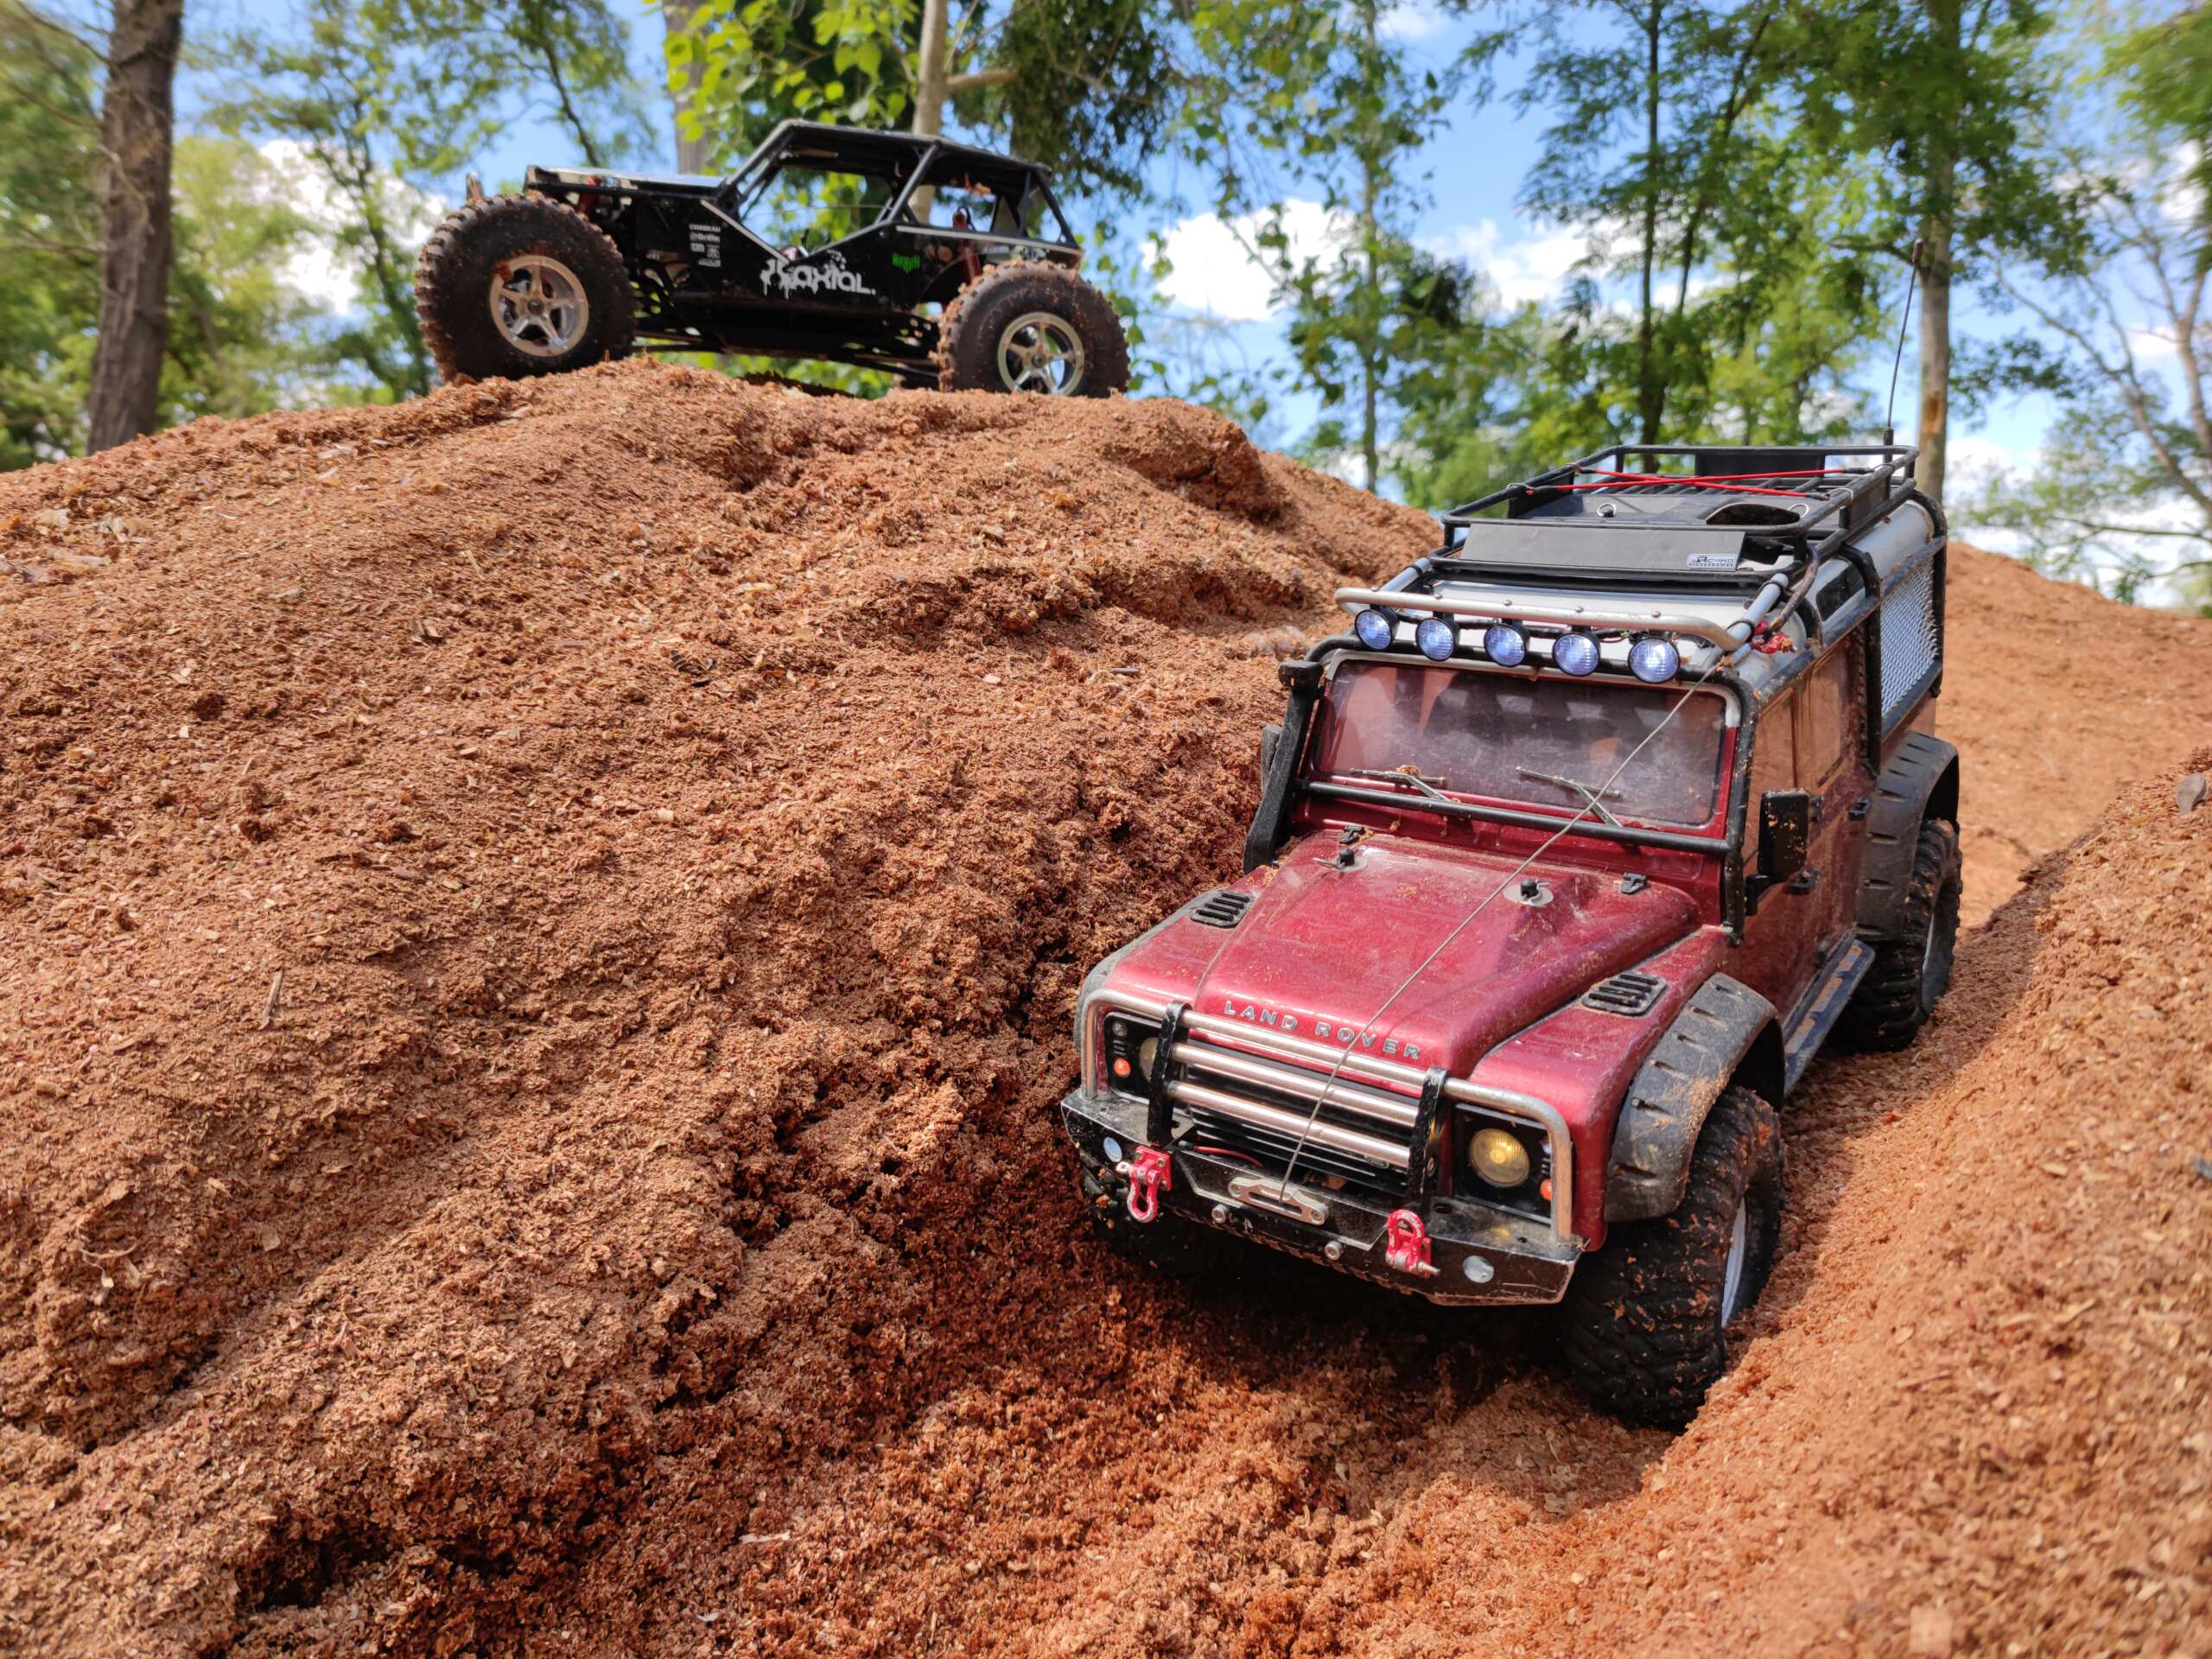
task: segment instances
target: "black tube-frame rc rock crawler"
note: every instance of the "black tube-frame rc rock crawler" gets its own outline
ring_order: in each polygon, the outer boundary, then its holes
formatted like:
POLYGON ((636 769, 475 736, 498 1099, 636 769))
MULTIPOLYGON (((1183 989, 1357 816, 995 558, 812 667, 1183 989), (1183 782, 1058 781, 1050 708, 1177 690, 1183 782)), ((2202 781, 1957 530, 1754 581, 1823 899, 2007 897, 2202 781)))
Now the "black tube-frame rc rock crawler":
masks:
POLYGON ((639 340, 677 348, 843 362, 894 373, 911 386, 1100 397, 1127 386, 1128 348, 1120 320, 1103 295, 1077 275, 1083 255, 1042 165, 924 136, 785 122, 728 179, 615 174, 599 169, 530 168, 523 195, 471 196, 437 229, 420 254, 416 297, 425 340, 448 381, 553 373, 626 354, 639 340))

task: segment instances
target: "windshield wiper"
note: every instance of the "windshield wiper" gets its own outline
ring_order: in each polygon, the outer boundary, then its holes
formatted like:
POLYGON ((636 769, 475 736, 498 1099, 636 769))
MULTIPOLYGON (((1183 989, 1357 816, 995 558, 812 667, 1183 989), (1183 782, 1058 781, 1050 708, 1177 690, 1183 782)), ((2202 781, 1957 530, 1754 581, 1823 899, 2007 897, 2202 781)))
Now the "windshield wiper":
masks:
MULTIPOLYGON (((1517 774, 1523 778, 1548 783, 1573 791, 1581 795, 1590 809, 1605 823, 1616 828, 1622 828, 1621 821, 1605 807, 1598 791, 1575 779, 1517 766, 1517 774)), ((1618 798, 1621 791, 1617 789, 1606 789, 1603 793, 1618 798)))
POLYGON ((1450 805, 1458 805, 1435 786, 1446 781, 1444 778, 1427 779, 1414 772, 1390 770, 1347 769, 1341 775, 1408 785, 1433 800, 1450 805))

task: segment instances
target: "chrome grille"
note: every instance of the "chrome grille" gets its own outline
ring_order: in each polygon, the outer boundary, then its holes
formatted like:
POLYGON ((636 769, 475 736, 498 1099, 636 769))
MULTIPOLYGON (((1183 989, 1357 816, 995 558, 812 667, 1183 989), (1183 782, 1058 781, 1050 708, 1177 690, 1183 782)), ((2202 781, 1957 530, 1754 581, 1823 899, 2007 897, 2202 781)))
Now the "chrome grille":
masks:
MULTIPOLYGON (((1182 1014, 1166 1089, 1185 1124, 1234 1125, 1242 1143, 1230 1147, 1266 1166, 1270 1159, 1285 1162, 1300 1132, 1307 1136, 1300 1167, 1373 1182, 1376 1192, 1402 1195, 1410 1154, 1410 1131, 1426 1073, 1405 1060, 1249 1024, 1222 1014, 1188 1009, 1182 1014), (1325 1084, 1329 1101, 1317 1115, 1313 1109, 1325 1084), (1195 1044, 1201 1051, 1178 1062, 1176 1054, 1195 1044), (1325 1154, 1330 1162, 1308 1164, 1325 1154)), ((1538 1126, 1544 1136, 1553 1189, 1550 1224, 1560 1240, 1577 1241, 1573 1230, 1574 1147, 1559 1109, 1533 1094, 1470 1077, 1446 1077, 1442 1096, 1452 1105, 1538 1126)), ((1096 1096, 1109 1090, 1100 1037, 1108 1013, 1158 1027, 1169 1007, 1141 993, 1100 989, 1087 992, 1078 1006, 1084 1093, 1096 1096)), ((1208 1137, 1204 1144, 1224 1147, 1228 1141, 1208 1137)), ((1196 1139, 1186 1131, 1178 1137, 1187 1145, 1196 1139)))
POLYGON ((1267 1058, 1211 1041, 1187 1039, 1175 1043, 1169 1054, 1174 1067, 1167 1092, 1178 1105, 1192 1113, 1205 1141, 1246 1155, 1269 1173, 1285 1171, 1295 1149, 1299 1169, 1395 1198, 1405 1192, 1417 1102, 1401 1094, 1346 1077, 1267 1058))

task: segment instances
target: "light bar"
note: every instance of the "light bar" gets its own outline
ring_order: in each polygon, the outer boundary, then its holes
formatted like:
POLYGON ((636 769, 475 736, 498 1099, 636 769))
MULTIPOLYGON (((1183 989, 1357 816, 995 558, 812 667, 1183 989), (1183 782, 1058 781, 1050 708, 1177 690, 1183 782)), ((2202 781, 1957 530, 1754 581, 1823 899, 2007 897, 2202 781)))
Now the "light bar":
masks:
POLYGON ((1359 611, 1354 618, 1354 632, 1363 645, 1371 650, 1381 651, 1388 649, 1395 636, 1395 628, 1394 620, 1382 609, 1370 607, 1359 611))
POLYGON ((1561 672, 1579 677, 1591 675, 1598 666, 1600 654, 1599 642, 1595 635, 1577 630, 1560 636, 1552 642, 1553 664, 1561 672))

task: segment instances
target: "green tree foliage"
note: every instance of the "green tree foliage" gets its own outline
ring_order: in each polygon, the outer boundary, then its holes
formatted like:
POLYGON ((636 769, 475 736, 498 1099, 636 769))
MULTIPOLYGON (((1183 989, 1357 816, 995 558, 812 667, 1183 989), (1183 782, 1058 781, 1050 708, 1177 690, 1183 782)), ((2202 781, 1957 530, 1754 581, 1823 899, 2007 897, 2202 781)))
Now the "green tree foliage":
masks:
POLYGON ((2201 606, 2212 601, 2212 216, 2202 178, 2204 129, 2196 124, 2212 96, 2202 8, 2123 32, 2107 41, 2086 86, 2087 111, 2066 111, 2050 123, 2040 161, 2077 184, 2080 231, 2005 263, 1998 281, 2019 316, 2039 326, 2037 340, 2005 365, 2012 379, 2055 392, 2061 410, 2031 474, 2000 477, 1967 511, 1973 523, 2009 531, 2041 569, 2092 582, 2114 597, 2134 601, 2162 583, 2201 606))
POLYGON ((321 304, 289 286, 281 275, 289 263, 316 245, 319 232, 289 202, 280 169, 240 141, 190 134, 179 141, 174 165, 178 263, 171 283, 168 352, 161 383, 164 425, 212 414, 237 418, 278 407, 338 400, 345 395, 334 373, 344 361, 321 304))
POLYGON ((2037 0, 1803 0, 1797 56, 1806 143, 1873 186, 1857 245, 1916 263, 1920 279, 1918 481, 1939 495, 1944 484, 1952 358, 1952 290, 1959 276, 1985 272, 1995 255, 2052 239, 2071 223, 2067 205, 2031 143, 2031 128, 2056 96, 2058 56, 2050 50, 2050 12, 2037 0))
POLYGON ((1854 411, 1845 388, 1881 315, 1883 298, 1871 256, 1835 246, 1870 206, 1862 191, 1840 183, 1831 160, 1807 141, 1793 88, 1812 50, 1798 8, 1778 0, 1576 0, 1503 25, 1499 36, 1529 50, 1529 73, 1512 97, 1518 111, 1546 120, 1541 154, 1522 189, 1522 203, 1541 219, 1582 232, 1592 247, 1565 308, 1580 365, 1567 385, 1609 437, 1656 443, 1707 436, 1782 442, 1820 434, 1854 411))
POLYGON ((293 32, 242 34, 226 50, 237 72, 210 118, 226 131, 293 145, 331 209, 327 227, 343 259, 359 273, 363 302, 334 339, 334 348, 381 396, 414 396, 430 389, 434 375, 414 312, 412 282, 416 251, 437 217, 439 194, 495 137, 526 116, 553 119, 568 130, 583 159, 597 165, 620 158, 645 141, 639 93, 627 69, 627 22, 603 0, 509 0, 488 6, 465 0, 311 0, 293 32))
POLYGON ((680 134, 702 144, 704 164, 726 168, 751 149, 779 120, 792 118, 938 132, 949 124, 1056 168, 1070 188, 1138 194, 1147 148, 1173 117, 1170 9, 1141 0, 979 0, 955 13, 947 0, 705 0, 670 30, 667 52, 680 134))
MULTIPOLYGON (((53 19, 11 0, 0 0, 0 334, 10 348, 0 360, 0 469, 82 452, 86 441, 86 406, 99 312, 98 194, 94 188, 99 59, 97 50, 53 19)), ((177 144, 174 173, 176 259, 169 287, 168 346, 160 371, 158 414, 163 426, 207 414, 240 416, 327 396, 332 353, 317 307, 282 282, 278 272, 312 243, 311 228, 285 203, 282 181, 252 149, 225 140, 188 136, 177 144)))
POLYGON ((0 357, 0 467, 12 468, 82 448, 84 400, 99 311, 99 219, 89 158, 96 149, 98 53, 57 22, 14 0, 0 0, 0 336, 8 345, 0 357))
POLYGON ((1357 454, 1365 487, 1376 489, 1382 474, 1382 450, 1404 376, 1422 372, 1439 349, 1440 335, 1462 321, 1464 274, 1423 255, 1410 241, 1409 227, 1426 200, 1424 180, 1409 158, 1441 126, 1463 75, 1463 61, 1430 67, 1381 35, 1378 0, 1351 0, 1341 5, 1307 4, 1297 54, 1285 62, 1301 119, 1262 132, 1262 142, 1277 151, 1291 183, 1318 186, 1325 218, 1321 251, 1298 251, 1288 239, 1280 209, 1266 216, 1256 238, 1292 308, 1289 334, 1296 383, 1318 391, 1331 407, 1351 404, 1350 417, 1331 415, 1313 442, 1351 448, 1357 454))

